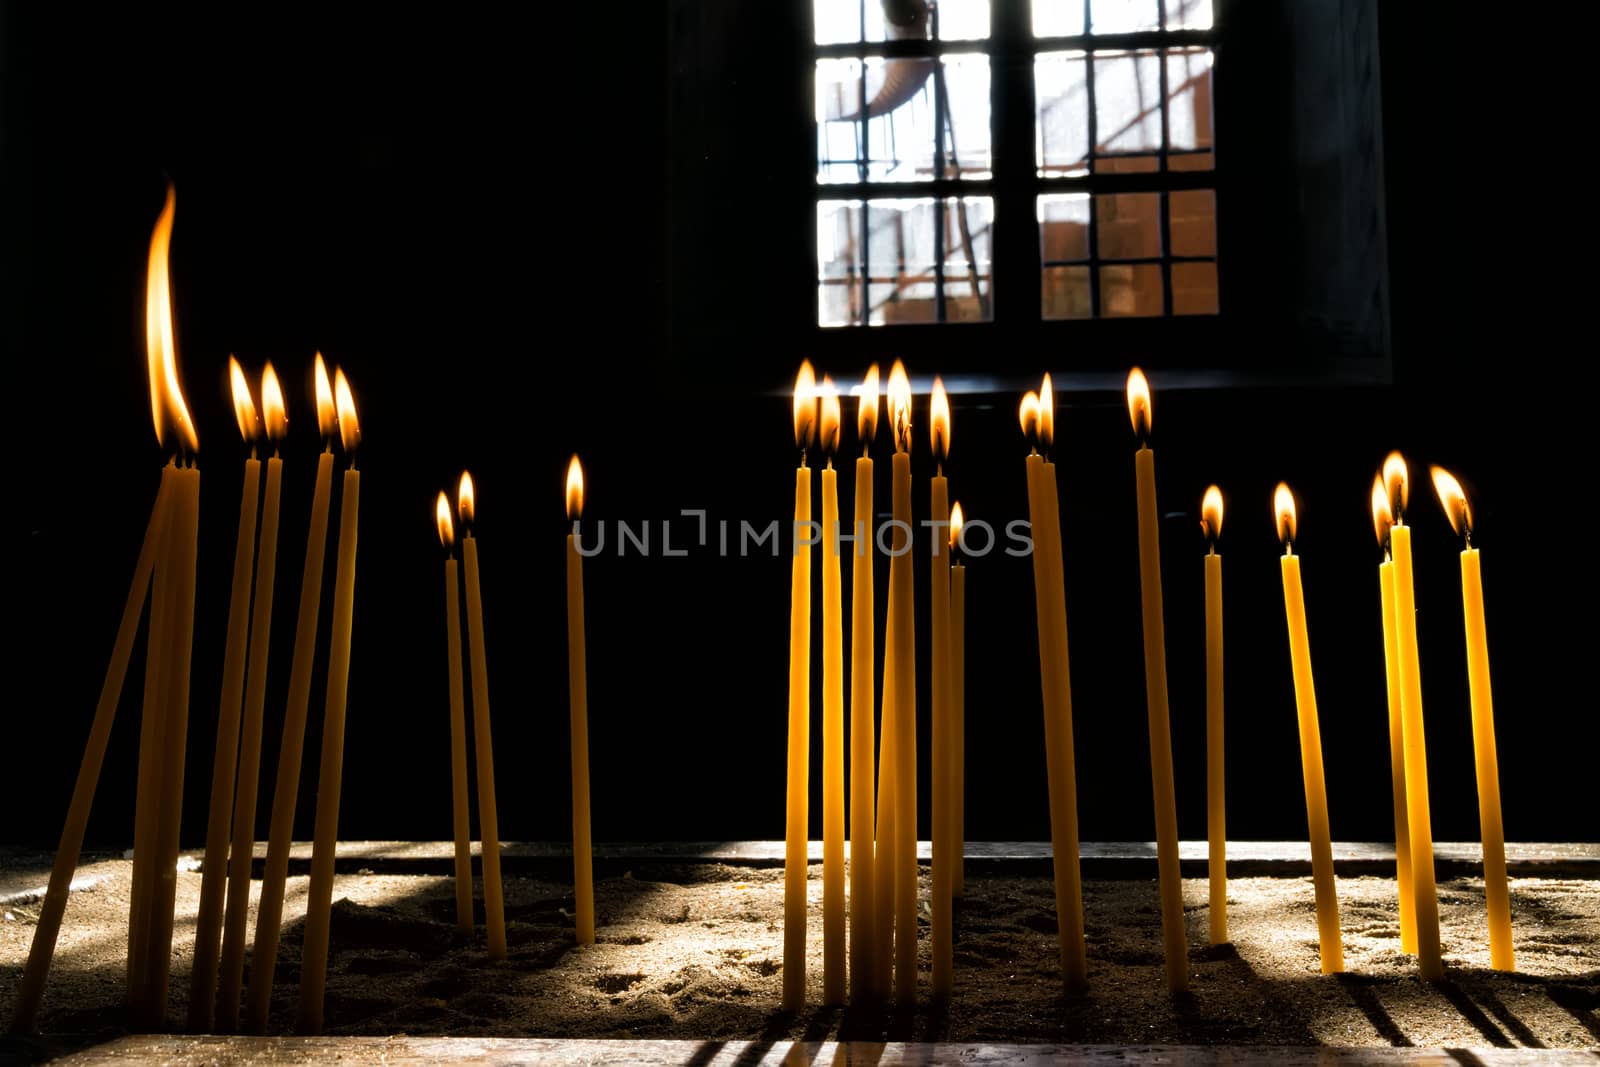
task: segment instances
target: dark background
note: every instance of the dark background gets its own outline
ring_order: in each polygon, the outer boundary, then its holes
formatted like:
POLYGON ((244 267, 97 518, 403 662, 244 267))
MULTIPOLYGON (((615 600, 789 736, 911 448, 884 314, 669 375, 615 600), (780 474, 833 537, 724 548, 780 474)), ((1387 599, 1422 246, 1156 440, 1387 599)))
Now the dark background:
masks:
MULTIPOLYGON (((1490 61, 1472 26, 1420 5, 1233 3, 1223 19, 1216 74, 1223 316, 1209 324, 1019 323, 822 333, 815 326, 808 7, 674 1, 619 9, 544 4, 537 24, 475 16, 208 16, 0 7, 3 338, 11 435, 3 809, 7 841, 50 846, 58 832, 162 459, 149 425, 141 308, 148 237, 169 176, 179 191, 172 264, 184 383, 202 435, 203 502, 184 843, 202 842, 242 454, 227 401, 226 356, 277 363, 291 406, 260 814, 268 819, 316 448, 308 369, 317 348, 350 374, 363 422, 361 539, 341 830, 347 838, 446 838, 450 832, 442 576, 431 503, 466 465, 477 478, 502 837, 559 840, 569 833, 561 482, 570 452, 584 455, 590 518, 659 524, 685 507, 762 525, 789 512, 794 462, 787 391, 802 356, 849 383, 874 359, 905 358, 914 376, 973 374, 986 391, 955 395, 951 492, 998 529, 1027 510, 1015 401, 1048 368, 1064 389, 1057 420, 1082 836, 1089 840, 1151 837, 1131 451, 1121 376, 1138 361, 1154 382, 1172 726, 1182 835, 1205 835, 1200 493, 1213 480, 1229 495, 1225 537, 1230 835, 1239 838, 1302 838, 1306 826, 1270 493, 1280 477, 1296 489, 1333 831, 1342 840, 1392 837, 1382 654, 1368 484, 1389 448, 1410 455, 1435 837, 1475 839, 1477 823, 1455 541, 1424 480, 1427 461, 1447 464, 1472 483, 1484 562, 1506 828, 1512 840, 1595 839, 1590 634, 1581 480, 1588 475, 1577 374, 1586 283, 1571 262, 1587 201, 1546 184, 1566 93, 1533 58, 1490 61)), ((597 839, 778 837, 782 834, 789 559, 618 557, 610 550, 586 564, 594 831, 597 839)), ((968 567, 968 836, 1044 839, 1048 829, 1030 563, 995 552, 968 567)), ((90 841, 122 845, 131 838, 140 648, 97 794, 90 841)), ((318 663, 296 833, 311 830, 324 678, 318 663)), ((926 538, 916 556, 923 773, 928 755, 926 538)), ((915 507, 926 515, 925 397, 917 408, 915 507)), ((887 435, 879 434, 879 507, 888 509, 887 435)), ((820 702, 813 716, 813 767, 820 767, 820 702)))

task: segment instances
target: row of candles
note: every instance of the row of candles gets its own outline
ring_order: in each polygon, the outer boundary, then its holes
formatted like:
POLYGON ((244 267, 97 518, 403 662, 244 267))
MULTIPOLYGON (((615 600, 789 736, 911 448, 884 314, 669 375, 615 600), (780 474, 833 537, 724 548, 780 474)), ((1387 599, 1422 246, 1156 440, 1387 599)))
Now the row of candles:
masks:
MULTIPOLYGON (((917 986, 915 615, 910 567, 911 391, 903 366, 896 361, 886 389, 892 437, 892 546, 884 650, 881 745, 874 736, 873 467, 871 452, 881 401, 876 364, 856 389, 861 457, 857 459, 852 588, 850 851, 848 908, 845 887, 844 721, 837 471, 841 416, 838 388, 803 364, 794 391, 796 469, 790 627, 783 1008, 797 1011, 805 1002, 811 650, 811 541, 799 533, 813 522, 810 450, 821 444, 823 758, 823 1002, 846 1003, 846 925, 850 1000, 865 1005, 892 996, 903 1008, 913 1005, 917 986)), ((1384 562, 1379 566, 1402 944, 1429 980, 1443 976, 1432 849, 1410 529, 1404 522, 1410 476, 1403 456, 1393 452, 1374 481, 1371 507, 1384 562)), ((1052 452, 1055 406, 1052 381, 1046 374, 1039 390, 1023 396, 1018 417, 1030 448, 1026 464, 1061 972, 1072 993, 1087 987, 1059 498, 1052 452)), ((941 380, 934 378, 928 408, 934 468, 930 489, 932 786, 931 993, 941 1003, 952 997, 952 906, 961 889, 964 754, 964 566, 951 565, 962 519, 943 472, 951 441, 950 408, 941 380)), ((1141 369, 1128 375, 1127 404, 1138 443, 1135 466, 1147 707, 1166 981, 1174 993, 1187 987, 1187 961, 1170 736, 1150 386, 1141 369)), ((1465 545, 1461 557, 1464 616, 1492 967, 1514 969, 1479 557, 1466 495, 1456 477, 1436 466, 1430 473, 1440 501, 1465 545)), ((1292 490, 1280 482, 1274 498, 1312 860, 1321 969, 1332 974, 1344 970, 1318 720, 1292 490)), ((1227 943, 1221 554, 1222 492, 1213 484, 1202 497, 1205 556, 1207 800, 1210 941, 1227 943)))

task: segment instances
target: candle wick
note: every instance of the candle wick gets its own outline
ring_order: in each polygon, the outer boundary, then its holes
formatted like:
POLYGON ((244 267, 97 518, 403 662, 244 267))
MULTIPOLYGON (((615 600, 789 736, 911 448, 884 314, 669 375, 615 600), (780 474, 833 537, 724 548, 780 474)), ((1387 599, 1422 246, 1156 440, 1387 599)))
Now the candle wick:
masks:
POLYGON ((325 437, 325 453, 331 453, 332 449, 332 442, 331 437, 325 437))
POLYGON ((1293 548, 1293 544, 1292 539, 1284 542, 1286 556, 1294 556, 1293 548))

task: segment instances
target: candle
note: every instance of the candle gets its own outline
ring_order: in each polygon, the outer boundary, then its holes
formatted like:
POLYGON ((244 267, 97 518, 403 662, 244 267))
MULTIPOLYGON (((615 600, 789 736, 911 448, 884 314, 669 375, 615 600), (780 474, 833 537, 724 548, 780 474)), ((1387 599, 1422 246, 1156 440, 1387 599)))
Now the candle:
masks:
POLYGON ((917 863, 915 641, 913 578, 910 559, 912 522, 910 467, 911 431, 911 391, 904 367, 896 360, 889 377, 890 414, 895 446, 892 469, 893 555, 890 568, 890 595, 894 613, 894 673, 895 845, 895 996, 901 1010, 914 1006, 917 972, 918 867, 917 863))
POLYGON ((1292 669, 1298 717, 1304 787, 1306 800, 1322 973, 1338 973, 1344 970, 1319 728, 1299 558, 1292 552, 1296 533, 1296 505, 1289 487, 1280 481, 1275 492, 1274 501, 1279 541, 1284 545, 1281 566, 1292 669))
POLYGON ((1465 638, 1490 942, 1492 969, 1503 971, 1515 971, 1494 725, 1479 550, 1471 546, 1472 514, 1464 489, 1451 473, 1436 466, 1430 469, 1436 492, 1455 532, 1465 540, 1461 563, 1465 638))
POLYGON ((480 820, 482 873, 483 877, 488 953, 492 959, 504 959, 507 954, 499 848, 489 697, 477 545, 472 530, 475 513, 475 489, 470 474, 463 470, 458 489, 458 506, 465 533, 462 542, 471 661, 475 748, 480 820))
POLYGON ((1214 946, 1227 943, 1225 793, 1222 582, 1221 559, 1216 550, 1223 518, 1223 499, 1219 488, 1213 484, 1205 492, 1202 503, 1202 525, 1208 544, 1204 565, 1206 642, 1206 700, 1209 926, 1209 940, 1214 946))
POLYGON ((1379 571, 1391 764, 1391 781, 1394 812, 1398 902, 1402 951, 1415 954, 1417 950, 1417 932, 1407 809, 1405 759, 1401 689, 1398 664, 1398 642, 1395 614, 1395 569, 1389 553, 1390 531, 1393 521, 1388 493, 1380 474, 1374 477, 1371 499, 1375 529, 1383 556, 1379 571))
POLYGON ((1401 689, 1403 738, 1406 770, 1407 810, 1419 970, 1423 977, 1434 981, 1443 977, 1428 790, 1426 752, 1415 607, 1411 530, 1403 521, 1408 492, 1408 474, 1405 460, 1398 451, 1385 459, 1382 475, 1395 521, 1389 532, 1394 569, 1397 660, 1401 689))
POLYGON ((353 458, 360 439, 359 422, 346 376, 340 367, 334 377, 340 439, 350 464, 343 477, 333 611, 331 619, 322 747, 306 919, 303 930, 303 948, 297 1029, 302 1033, 318 1034, 322 1029, 344 742, 353 620, 353 601, 357 550, 360 477, 353 458))
POLYGON ((458 567, 453 553, 454 533, 451 509, 447 494, 441 490, 436 500, 435 517, 439 539, 447 555, 444 568, 446 605, 448 709, 451 751, 452 811, 457 932, 470 939, 474 930, 470 844, 468 773, 465 733, 463 679, 461 655, 458 567))
POLYGON ((823 536, 827 547, 822 555, 823 661, 824 968, 823 1005, 840 1006, 845 1003, 846 977, 845 823, 842 619, 837 473, 832 465, 840 435, 841 412, 838 392, 826 375, 819 388, 821 414, 819 443, 827 464, 821 474, 823 536))
POLYGON ((581 554, 578 550, 578 521, 581 516, 584 487, 582 468, 575 453, 569 464, 566 487, 566 512, 574 527, 567 538, 566 553, 570 737, 574 867, 576 910, 575 919, 577 942, 586 945, 594 944, 594 905, 591 843, 586 666, 586 645, 581 554))
POLYGON ((881 698, 881 723, 876 805, 876 841, 874 859, 874 905, 873 918, 876 959, 874 977, 876 997, 887 997, 892 984, 895 926, 897 824, 894 811, 898 800, 895 770, 894 660, 895 626, 894 602, 891 598, 886 605, 883 683, 881 698))
POLYGON ((188 1021, 191 1032, 208 1033, 213 1025, 230 833, 244 683, 261 465, 253 443, 261 427, 244 373, 236 358, 229 356, 229 369, 234 408, 241 435, 253 445, 245 463, 225 648, 201 891, 197 914, 188 1021))
POLYGON ((319 457, 311 509, 287 699, 276 776, 266 858, 259 901, 247 995, 246 1026, 252 1032, 263 1032, 268 1019, 283 907, 316 644, 333 468, 332 439, 337 430, 337 410, 323 357, 316 353, 313 374, 318 426, 326 447, 319 457))
POLYGON ((931 450, 936 466, 930 489, 930 511, 935 518, 931 532, 930 557, 930 610, 932 715, 933 737, 932 796, 933 805, 931 934, 932 994, 936 1002, 949 1002, 953 989, 953 925, 951 920, 954 824, 953 716, 950 667, 950 570, 946 518, 949 514, 948 482, 941 469, 950 447, 951 429, 948 399, 941 379, 935 376, 930 401, 931 450))
POLYGON ((952 505, 950 522, 951 568, 950 647, 954 765, 953 791, 954 797, 954 866, 951 890, 954 897, 961 897, 964 892, 964 822, 965 802, 964 779, 964 661, 965 567, 958 556, 963 520, 961 505, 957 501, 952 505))
POLYGON ((856 461, 854 525, 853 532, 850 733, 849 915, 850 993, 856 1004, 868 1004, 878 994, 875 970, 876 938, 874 921, 876 905, 875 879, 874 684, 875 677, 873 559, 873 463, 869 453, 875 433, 879 406, 878 366, 873 364, 858 391, 858 433, 863 453, 856 461))
POLYGON ((809 361, 802 363, 795 385, 793 404, 795 442, 801 456, 795 475, 789 662, 784 919, 784 955, 781 1004, 785 1011, 797 1011, 804 1005, 806 988, 808 796, 809 775, 810 635, 810 548, 805 533, 811 520, 811 473, 806 464, 806 452, 815 437, 817 410, 814 374, 809 361))
POLYGON ((262 414, 266 435, 274 444, 274 454, 266 463, 266 480, 254 577, 254 599, 249 636, 246 687, 234 803, 216 1022, 217 1027, 230 1032, 237 1027, 241 990, 255 828, 274 587, 281 490, 282 462, 275 447, 287 434, 286 410, 280 384, 270 360, 262 369, 262 414))
POLYGON ((1039 394, 1026 393, 1018 410, 1023 432, 1031 447, 1026 463, 1036 609, 1052 841, 1052 857, 1058 929, 1058 947, 1063 984, 1072 993, 1080 992, 1087 986, 1083 920, 1069 668, 1058 504, 1053 464, 1047 464, 1037 447, 1053 444, 1053 387, 1047 374, 1039 394))
POLYGON ((1147 444, 1152 422, 1152 405, 1148 383, 1142 371, 1135 366, 1128 376, 1127 399, 1133 426, 1141 445, 1136 455, 1137 508, 1139 539, 1144 653, 1146 673, 1148 723, 1157 836, 1163 939, 1168 989, 1176 993, 1187 988, 1186 937, 1184 926, 1166 676, 1159 540, 1159 529, 1153 452, 1147 444))

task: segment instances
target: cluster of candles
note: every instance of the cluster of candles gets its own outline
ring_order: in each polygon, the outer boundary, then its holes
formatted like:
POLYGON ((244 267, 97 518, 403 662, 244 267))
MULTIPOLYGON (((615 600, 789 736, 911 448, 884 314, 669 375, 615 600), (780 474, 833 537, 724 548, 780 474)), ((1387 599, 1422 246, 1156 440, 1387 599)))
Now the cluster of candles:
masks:
MULTIPOLYGON (((811 647, 811 578, 812 478, 806 455, 818 443, 827 463, 821 475, 823 746, 823 1003, 845 1003, 847 926, 849 1000, 862 1005, 893 998, 902 1009, 914 1006, 917 984, 915 617, 910 569, 911 391, 903 366, 895 362, 886 389, 893 440, 891 573, 885 625, 881 747, 874 736, 873 465, 870 453, 881 399, 875 364, 857 388, 859 442, 854 535, 840 534, 835 454, 841 424, 838 388, 803 364, 794 391, 795 442, 802 455, 796 472, 790 632, 783 1008, 797 1011, 805 1002, 811 647), (849 901, 846 897, 843 680, 839 559, 846 538, 853 543, 849 901)), ((1402 944, 1427 979, 1442 977, 1437 896, 1434 883, 1410 528, 1404 523, 1409 481, 1405 459, 1391 453, 1372 485, 1373 517, 1384 559, 1380 571, 1402 944)), ((1052 449, 1056 399, 1048 374, 1037 391, 1023 396, 1018 415, 1030 449, 1026 464, 1061 972, 1068 992, 1087 986, 1059 497, 1052 449)), ((964 567, 950 564, 961 528, 960 505, 951 508, 943 468, 951 440, 950 408, 942 382, 934 378, 928 407, 935 469, 931 484, 932 882, 929 904, 932 997, 946 1003, 952 995, 952 906, 962 887, 964 788, 964 567)), ((1174 993, 1187 987, 1187 961, 1169 718, 1150 386, 1136 367, 1127 378, 1127 404, 1139 445, 1135 465, 1147 705, 1166 981, 1174 993)), ((1514 970, 1479 558, 1466 494, 1453 474, 1435 466, 1431 480, 1453 527, 1467 542, 1461 556, 1464 613, 1492 967, 1514 970)), ((1292 672, 1298 717, 1322 971, 1344 970, 1320 740, 1292 491, 1280 482, 1274 495, 1292 672)), ((1210 941, 1227 943, 1221 555, 1222 492, 1215 484, 1204 493, 1207 777, 1210 941)))

